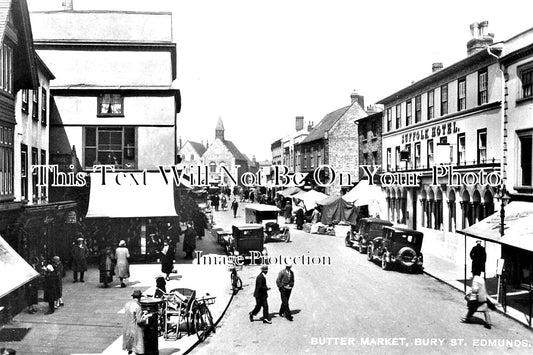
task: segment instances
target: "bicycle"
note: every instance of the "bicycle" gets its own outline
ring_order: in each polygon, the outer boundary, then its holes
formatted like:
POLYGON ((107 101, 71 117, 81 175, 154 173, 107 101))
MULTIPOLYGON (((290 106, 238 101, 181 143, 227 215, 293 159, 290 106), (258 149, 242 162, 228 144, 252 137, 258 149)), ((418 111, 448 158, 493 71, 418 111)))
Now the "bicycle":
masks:
POLYGON ((211 330, 214 334, 216 331, 212 315, 209 309, 208 305, 215 303, 215 296, 210 296, 207 293, 205 297, 197 298, 192 305, 192 318, 194 329, 198 337, 199 341, 204 341, 211 330))
POLYGON ((229 268, 230 273, 231 285, 232 285, 233 295, 237 295, 238 291, 242 289, 242 281, 241 279, 238 275, 237 271, 241 271, 243 267, 242 265, 231 265, 229 268))

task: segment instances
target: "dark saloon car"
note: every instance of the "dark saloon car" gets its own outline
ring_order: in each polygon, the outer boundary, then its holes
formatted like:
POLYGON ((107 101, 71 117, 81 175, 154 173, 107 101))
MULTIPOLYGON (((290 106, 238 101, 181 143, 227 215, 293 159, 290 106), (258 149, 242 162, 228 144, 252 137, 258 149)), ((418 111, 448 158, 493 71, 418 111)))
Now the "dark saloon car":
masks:
POLYGON ((398 227, 384 226, 382 232, 382 236, 371 241, 368 247, 367 254, 369 262, 375 259, 380 260, 382 269, 387 270, 393 266, 397 266, 411 272, 420 272, 423 268, 423 256, 421 252, 421 248, 423 239, 423 233, 411 229, 398 227))
POLYGON ((365 253, 367 249, 369 242, 378 237, 382 237, 382 230, 384 226, 391 226, 394 224, 389 221, 376 218, 362 218, 358 220, 356 225, 352 227, 350 231, 347 234, 345 241, 346 247, 356 247, 360 253, 365 253))

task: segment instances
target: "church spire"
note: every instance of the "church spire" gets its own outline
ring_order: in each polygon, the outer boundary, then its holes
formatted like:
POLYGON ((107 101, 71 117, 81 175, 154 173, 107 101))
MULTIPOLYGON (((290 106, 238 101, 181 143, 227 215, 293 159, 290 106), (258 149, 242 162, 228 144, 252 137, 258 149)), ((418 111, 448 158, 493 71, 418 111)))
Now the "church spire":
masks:
POLYGON ((215 130, 215 139, 218 138, 223 141, 224 141, 224 127, 221 116, 220 118, 219 116, 218 121, 215 130))

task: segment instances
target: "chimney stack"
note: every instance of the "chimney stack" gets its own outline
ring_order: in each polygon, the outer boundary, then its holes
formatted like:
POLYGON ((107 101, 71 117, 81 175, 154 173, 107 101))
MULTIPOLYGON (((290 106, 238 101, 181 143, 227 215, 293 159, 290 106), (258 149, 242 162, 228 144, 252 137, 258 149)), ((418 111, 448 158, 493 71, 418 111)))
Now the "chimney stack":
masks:
POLYGON ((64 11, 73 11, 73 0, 64 0, 62 4, 64 11))
POLYGON ((354 89, 354 91, 350 96, 351 100, 351 104, 354 104, 354 102, 357 102, 361 108, 365 109, 364 100, 364 96, 357 94, 357 93, 354 89))
POLYGON ((308 123, 308 127, 307 128, 308 132, 312 131, 314 127, 314 123, 313 121, 309 121, 308 123))
POLYGON ((443 63, 441 62, 434 62, 436 63, 432 63, 432 71, 433 73, 439 70, 443 69, 443 63))
POLYGON ((488 21, 483 21, 481 22, 475 22, 470 25, 471 37, 472 37, 467 43, 467 52, 468 56, 469 56, 483 50, 489 46, 493 44, 494 34, 490 33, 487 33, 488 25, 488 21))
POLYGON ((295 121, 295 127, 296 131, 299 131, 303 129, 304 127, 304 117, 302 116, 296 116, 295 121))

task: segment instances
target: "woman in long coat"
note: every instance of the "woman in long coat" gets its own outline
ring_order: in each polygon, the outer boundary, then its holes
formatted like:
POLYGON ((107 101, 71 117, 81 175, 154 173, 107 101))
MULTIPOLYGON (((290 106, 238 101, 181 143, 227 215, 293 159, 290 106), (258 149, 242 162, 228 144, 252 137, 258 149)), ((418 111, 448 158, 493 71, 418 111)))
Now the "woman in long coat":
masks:
POLYGON ((49 307, 48 311, 44 314, 50 314, 54 313, 54 304, 57 298, 57 291, 58 289, 56 272, 51 264, 49 264, 45 267, 44 272, 43 288, 44 292, 44 301, 48 303, 49 307))
POLYGON ((164 274, 166 274, 166 281, 169 281, 170 279, 169 275, 172 273, 174 267, 173 262, 173 258, 175 254, 175 252, 172 245, 170 245, 169 241, 165 240, 163 244, 163 247, 161 251, 160 250, 161 256, 161 269, 164 274))
POLYGON ((127 302, 125 306, 123 329, 123 350, 127 350, 129 353, 134 352, 137 354, 144 354, 145 351, 144 346, 144 337, 142 325, 146 324, 146 320, 143 318, 141 306, 139 301, 142 295, 140 290, 135 290, 132 295, 133 299, 127 302))
POLYGON ((100 256, 99 266, 100 276, 100 283, 102 283, 104 288, 110 287, 108 284, 112 282, 114 273, 115 259, 112 251, 110 245, 101 251, 100 256))
POLYGON ((116 273, 119 278, 121 283, 121 287, 127 287, 123 280, 130 277, 129 261, 130 255, 129 251, 124 240, 121 240, 116 251, 116 273))
POLYGON ((186 230, 184 235, 183 250, 186 254, 185 259, 193 259, 193 255, 192 254, 196 248, 196 234, 191 222, 187 222, 187 230, 186 230))

